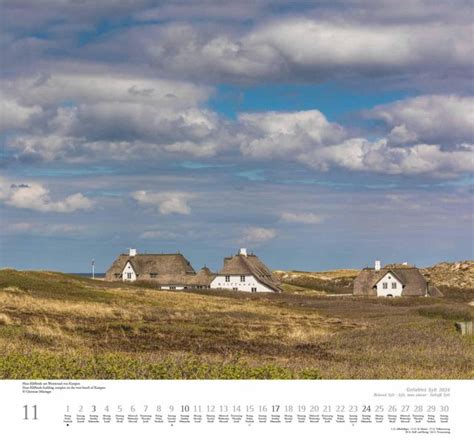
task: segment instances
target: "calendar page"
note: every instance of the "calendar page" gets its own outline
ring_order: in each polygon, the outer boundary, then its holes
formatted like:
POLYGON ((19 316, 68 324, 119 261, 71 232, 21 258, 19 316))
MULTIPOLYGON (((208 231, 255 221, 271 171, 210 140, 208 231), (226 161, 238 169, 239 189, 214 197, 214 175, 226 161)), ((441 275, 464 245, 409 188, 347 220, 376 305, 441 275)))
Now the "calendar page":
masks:
POLYGON ((88 437, 127 440, 131 438, 177 441, 187 437, 212 441, 268 438, 283 440, 293 437, 303 440, 315 440, 321 437, 348 437, 354 440, 421 440, 456 441, 468 437, 472 427, 472 411, 470 407, 473 390, 473 382, 448 381, 185 381, 6 381, 1 384, 1 430, 23 440, 45 434, 53 441, 67 440, 78 441, 88 437))
POLYGON ((0 442, 279 441, 465 441, 473 439, 474 353, 474 29, 472 1, 457 0, 0 0, 0 442))

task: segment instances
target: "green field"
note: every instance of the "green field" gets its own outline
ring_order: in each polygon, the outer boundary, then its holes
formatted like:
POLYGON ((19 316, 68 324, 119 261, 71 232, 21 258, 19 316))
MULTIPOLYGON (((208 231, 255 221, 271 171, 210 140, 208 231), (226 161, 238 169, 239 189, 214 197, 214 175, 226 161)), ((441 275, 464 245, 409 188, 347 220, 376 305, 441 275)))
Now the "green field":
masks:
MULTIPOLYGON (((463 296, 452 295, 441 299, 428 298, 374 299, 314 294, 312 288, 280 294, 248 294, 222 291, 197 293, 157 291, 151 288, 92 280, 58 273, 2 270, 0 274, 0 379, 40 378, 165 379, 393 379, 464 379, 473 377, 474 357, 473 338, 459 335, 455 330, 454 321, 472 319, 473 309, 463 296)), ((348 284, 347 275, 339 276, 341 294, 348 284)), ((338 287, 338 282, 328 281, 324 287, 338 287)), ((295 283, 302 284, 308 277, 303 275, 295 283)), ((322 283, 312 281, 313 286, 320 288, 322 283)))

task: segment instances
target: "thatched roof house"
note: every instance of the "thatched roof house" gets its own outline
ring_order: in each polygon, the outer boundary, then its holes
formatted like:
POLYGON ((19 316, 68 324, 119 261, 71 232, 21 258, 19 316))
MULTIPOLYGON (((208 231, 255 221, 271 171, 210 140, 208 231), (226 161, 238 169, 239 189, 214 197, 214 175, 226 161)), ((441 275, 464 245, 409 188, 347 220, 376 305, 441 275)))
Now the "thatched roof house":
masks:
POLYGON ((390 297, 407 296, 442 296, 441 291, 433 285, 429 284, 418 268, 407 264, 395 265, 388 265, 382 268, 380 266, 380 262, 377 260, 374 268, 364 268, 355 279, 353 293, 355 295, 369 295, 390 297))
POLYGON ((211 288, 229 289, 253 292, 281 292, 278 281, 274 277, 270 269, 254 254, 248 254, 246 249, 240 249, 240 252, 234 256, 224 258, 224 265, 211 284, 211 288))
POLYGON ((121 280, 130 282, 137 281, 149 281, 163 287, 185 287, 191 280, 191 278, 197 276, 189 261, 180 253, 168 254, 137 254, 136 249, 130 249, 130 254, 122 254, 118 256, 106 273, 105 279, 109 281, 114 281, 121 280))

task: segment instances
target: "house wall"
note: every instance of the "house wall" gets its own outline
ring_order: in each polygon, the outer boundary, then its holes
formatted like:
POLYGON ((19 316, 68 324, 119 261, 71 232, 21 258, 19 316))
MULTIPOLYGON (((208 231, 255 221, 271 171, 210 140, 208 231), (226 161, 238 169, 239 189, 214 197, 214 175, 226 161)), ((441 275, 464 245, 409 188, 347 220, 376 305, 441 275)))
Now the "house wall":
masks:
POLYGON ((132 282, 136 280, 137 279, 136 274, 131 265, 130 262, 127 262, 122 272, 122 277, 123 281, 130 282, 132 282), (128 277, 129 275, 130 277, 130 278, 128 277))
POLYGON ((225 275, 219 275, 211 282, 210 289, 228 289, 232 290, 235 288, 240 291, 252 292, 252 288, 256 288, 256 292, 273 292, 273 290, 266 286, 260 283, 254 276, 250 275, 245 275, 245 280, 243 283, 241 280, 241 275, 230 275, 230 281, 225 281, 225 275))
POLYGON ((385 296, 391 295, 394 297, 398 297, 402 295, 403 287, 402 283, 391 273, 387 273, 376 285, 377 289, 377 296, 385 296), (396 288, 392 288, 392 283, 396 283, 396 288), (387 288, 383 288, 385 282, 387 284, 387 288))

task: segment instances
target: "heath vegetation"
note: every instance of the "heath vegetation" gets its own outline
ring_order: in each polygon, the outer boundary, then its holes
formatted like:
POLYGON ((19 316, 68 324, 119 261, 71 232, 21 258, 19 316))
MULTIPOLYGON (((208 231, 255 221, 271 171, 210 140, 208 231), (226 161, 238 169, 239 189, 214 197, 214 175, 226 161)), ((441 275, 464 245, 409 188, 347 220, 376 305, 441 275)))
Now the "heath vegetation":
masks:
MULTIPOLYGON (((472 378, 474 363, 473 338, 456 333, 454 321, 472 319, 472 308, 463 297, 381 299, 323 295, 314 289, 278 294, 253 294, 224 291, 170 292, 121 283, 111 283, 51 272, 24 272, 3 269, 0 273, 0 379, 38 378, 171 379, 387 379, 395 378, 444 379, 472 378)), ((320 281, 326 281, 325 289, 339 285, 340 293, 348 287, 348 274, 324 275, 318 277, 304 276, 316 281, 314 287, 321 288, 320 281)))

